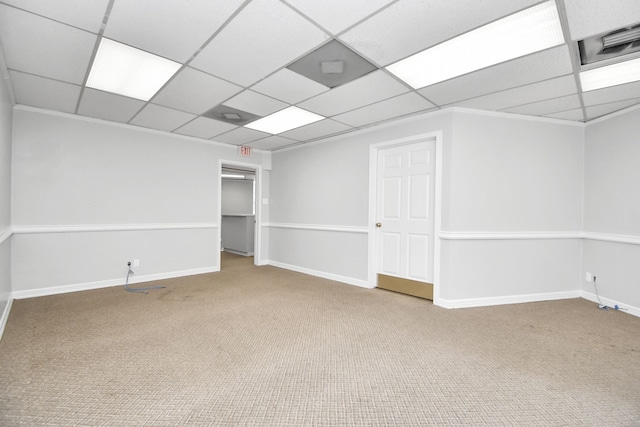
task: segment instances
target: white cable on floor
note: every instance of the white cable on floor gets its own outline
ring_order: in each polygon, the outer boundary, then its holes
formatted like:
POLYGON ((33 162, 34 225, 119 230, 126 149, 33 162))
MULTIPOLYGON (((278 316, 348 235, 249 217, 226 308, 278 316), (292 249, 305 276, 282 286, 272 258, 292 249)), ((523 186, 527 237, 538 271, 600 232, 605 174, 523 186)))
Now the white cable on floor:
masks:
POLYGON ((129 261, 128 266, 128 270, 125 283, 125 290, 129 292, 141 293, 148 294, 149 290, 166 288, 164 287, 166 286, 156 286, 140 288, 130 288, 129 285, 129 276, 134 273, 132 269, 131 268, 131 264, 129 261))
POLYGON ((594 274, 593 279, 594 287, 599 304, 598 308, 601 309, 607 309, 608 307, 602 303, 598 292, 596 282, 597 278, 594 274))
MULTIPOLYGON (((601 309, 607 310, 609 307, 603 304, 601 300, 597 289, 596 282, 596 276, 593 276, 593 279, 594 287, 599 304, 598 308, 601 309)), ((617 304, 612 307, 616 310, 622 310, 626 311, 628 309, 618 306, 617 304)))

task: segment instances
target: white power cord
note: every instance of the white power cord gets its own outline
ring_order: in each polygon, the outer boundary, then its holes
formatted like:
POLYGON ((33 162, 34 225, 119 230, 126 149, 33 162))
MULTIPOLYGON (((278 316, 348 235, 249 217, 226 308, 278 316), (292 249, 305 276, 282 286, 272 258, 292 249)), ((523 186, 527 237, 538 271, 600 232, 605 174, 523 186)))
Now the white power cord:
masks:
MULTIPOLYGON (((597 308, 605 310, 609 308, 609 307, 603 304, 600 298, 597 287, 596 282, 597 277, 594 274, 593 279, 594 287, 599 304, 597 308)), ((622 310, 626 311, 628 309, 618 306, 617 304, 613 306, 614 311, 615 310, 622 310)))
POLYGON ((596 283, 597 278, 594 274, 593 279, 593 281, 594 287, 599 304, 598 308, 601 309, 607 309, 608 307, 602 303, 602 302, 599 295, 596 283))

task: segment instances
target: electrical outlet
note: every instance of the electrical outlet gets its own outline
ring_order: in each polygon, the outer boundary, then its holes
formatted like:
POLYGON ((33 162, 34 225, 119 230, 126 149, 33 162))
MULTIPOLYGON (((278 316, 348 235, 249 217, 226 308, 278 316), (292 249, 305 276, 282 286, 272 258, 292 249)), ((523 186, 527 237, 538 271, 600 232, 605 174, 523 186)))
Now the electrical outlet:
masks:
POLYGON ((585 275, 585 280, 588 282, 592 282, 594 281, 594 277, 591 272, 586 272, 585 275))
POLYGON ((139 267, 140 265, 140 260, 138 259, 134 259, 133 262, 133 267, 139 267))

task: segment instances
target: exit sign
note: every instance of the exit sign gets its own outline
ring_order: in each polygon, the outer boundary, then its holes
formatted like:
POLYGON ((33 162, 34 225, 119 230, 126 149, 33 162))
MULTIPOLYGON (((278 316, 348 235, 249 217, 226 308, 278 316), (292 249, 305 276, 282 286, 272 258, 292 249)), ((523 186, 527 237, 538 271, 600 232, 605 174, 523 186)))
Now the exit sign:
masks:
POLYGON ((251 147, 245 146, 239 146, 239 155, 241 156, 250 157, 252 154, 251 147))

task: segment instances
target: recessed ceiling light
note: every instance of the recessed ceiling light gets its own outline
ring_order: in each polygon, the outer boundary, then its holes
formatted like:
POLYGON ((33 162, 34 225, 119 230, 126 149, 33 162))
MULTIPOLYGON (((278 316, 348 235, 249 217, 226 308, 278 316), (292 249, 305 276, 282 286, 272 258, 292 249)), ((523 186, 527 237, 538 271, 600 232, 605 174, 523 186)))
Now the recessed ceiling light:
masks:
POLYGON ((277 134, 321 120, 326 118, 317 114, 292 106, 285 109, 248 124, 244 127, 272 134, 277 134))
POLYGON ((548 1, 509 16, 476 29, 395 63, 385 68, 414 88, 421 88, 506 61, 559 45, 565 43, 555 1, 548 1))
POLYGON ((96 89, 147 101, 170 79, 181 66, 180 64, 152 54, 106 38, 102 38, 87 81, 87 86, 96 89))
POLYGON ((580 78, 583 92, 589 91, 627 83, 640 80, 640 58, 635 59, 585 71, 580 72, 580 78))
POLYGON ((240 120, 241 118, 241 116, 239 114, 235 113, 223 113, 223 115, 226 119, 233 120, 240 120))

